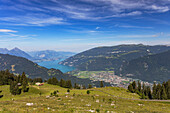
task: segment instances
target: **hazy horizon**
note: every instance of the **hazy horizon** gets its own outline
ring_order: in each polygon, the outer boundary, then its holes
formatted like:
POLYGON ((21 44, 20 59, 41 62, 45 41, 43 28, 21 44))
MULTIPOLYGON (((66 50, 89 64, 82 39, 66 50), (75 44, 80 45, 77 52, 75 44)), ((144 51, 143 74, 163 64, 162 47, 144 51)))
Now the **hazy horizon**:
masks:
MULTIPOLYGON (((11 49, 17 48, 26 52, 33 52, 44 51, 48 51, 46 50, 50 51, 63 52, 70 52, 77 53, 85 51, 91 49, 99 47, 109 47, 123 45, 139 45, 140 44, 148 46, 155 46, 159 45, 164 46, 170 46, 170 45, 162 44, 157 44, 153 45, 149 44, 151 45, 147 44, 137 43, 135 44, 124 44, 112 45, 108 46, 110 45, 102 46, 98 46, 94 47, 81 51, 76 52, 72 51, 60 51, 52 49, 44 49, 40 50, 42 49, 38 50, 26 51, 24 49, 17 47, 10 48, 6 48, 2 47, 4 49, 13 50, 11 49)), ((1 49, 1 48, 0 47, 0 49, 1 49)))

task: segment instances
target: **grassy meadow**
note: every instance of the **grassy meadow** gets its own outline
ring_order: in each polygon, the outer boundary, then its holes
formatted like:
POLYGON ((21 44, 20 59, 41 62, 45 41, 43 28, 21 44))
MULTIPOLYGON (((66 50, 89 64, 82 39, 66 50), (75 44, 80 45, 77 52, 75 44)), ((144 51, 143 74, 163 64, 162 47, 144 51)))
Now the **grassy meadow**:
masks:
POLYGON ((62 88, 58 86, 46 84, 42 85, 44 86, 38 86, 34 85, 30 86, 29 92, 18 95, 15 96, 10 94, 8 85, 2 86, 0 86, 0 90, 2 90, 2 95, 3 93, 4 97, 0 98, 0 112, 5 113, 38 113, 42 112, 47 113, 45 112, 51 113, 49 112, 60 113, 88 113, 92 112, 109 113, 169 113, 170 111, 170 102, 166 101, 152 101, 140 100, 138 95, 137 94, 129 93, 126 89, 114 87, 98 88, 94 88, 90 89, 90 95, 86 94, 87 90, 83 90, 74 89, 70 90, 70 94, 66 94, 67 90, 66 88, 62 88), (50 94, 58 89, 59 93, 57 98, 53 96, 49 97, 50 94), (33 105, 25 105, 28 103, 33 103, 33 105), (41 91, 41 96, 40 94, 41 91))

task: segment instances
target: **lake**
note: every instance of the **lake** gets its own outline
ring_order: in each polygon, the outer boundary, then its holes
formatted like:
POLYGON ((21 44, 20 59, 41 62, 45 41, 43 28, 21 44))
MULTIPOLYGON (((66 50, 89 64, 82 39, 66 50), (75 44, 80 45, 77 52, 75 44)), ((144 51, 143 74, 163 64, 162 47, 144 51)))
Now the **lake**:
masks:
POLYGON ((49 61, 47 61, 39 62, 38 65, 45 67, 49 69, 51 68, 58 69, 62 71, 64 73, 71 71, 75 69, 74 67, 67 66, 59 64, 58 63, 64 60, 62 58, 61 60, 49 61))

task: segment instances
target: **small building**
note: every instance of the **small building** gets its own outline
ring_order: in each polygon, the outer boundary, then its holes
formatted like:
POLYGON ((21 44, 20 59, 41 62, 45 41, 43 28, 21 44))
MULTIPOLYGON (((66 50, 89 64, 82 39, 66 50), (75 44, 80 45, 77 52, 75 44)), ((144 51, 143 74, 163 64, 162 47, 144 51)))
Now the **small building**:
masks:
POLYGON ((44 85, 44 83, 37 82, 36 84, 35 82, 35 85, 40 86, 44 85))

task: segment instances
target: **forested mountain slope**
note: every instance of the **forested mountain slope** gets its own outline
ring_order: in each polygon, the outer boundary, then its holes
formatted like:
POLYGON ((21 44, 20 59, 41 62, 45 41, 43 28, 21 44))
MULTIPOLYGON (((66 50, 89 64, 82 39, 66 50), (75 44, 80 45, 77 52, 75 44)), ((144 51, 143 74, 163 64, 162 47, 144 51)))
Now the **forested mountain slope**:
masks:
POLYGON ((125 62, 123 66, 115 73, 120 74, 122 74, 124 76, 129 76, 133 78, 137 78, 146 81, 151 81, 149 82, 158 81, 162 82, 164 81, 168 81, 166 80, 170 79, 170 49, 169 51, 153 55, 146 56, 135 59, 128 62, 125 62))
POLYGON ((30 78, 43 77, 41 78, 46 79, 48 78, 55 73, 55 75, 57 75, 64 74, 59 70, 54 70, 45 68, 40 66, 35 63, 32 62, 25 58, 19 57, 14 56, 6 54, 0 54, 0 70, 4 70, 9 69, 11 73, 12 72, 18 74, 22 74, 20 73, 25 72, 30 78))
POLYGON ((160 53, 165 51, 170 50, 170 47, 168 46, 159 45, 155 46, 150 46, 140 44, 136 45, 122 45, 107 47, 99 47, 91 49, 75 55, 59 63, 61 64, 71 66, 73 66, 80 70, 85 71, 83 70, 90 71, 99 71, 110 70, 114 70, 119 69, 123 62, 129 61, 136 58, 149 55, 160 53))

